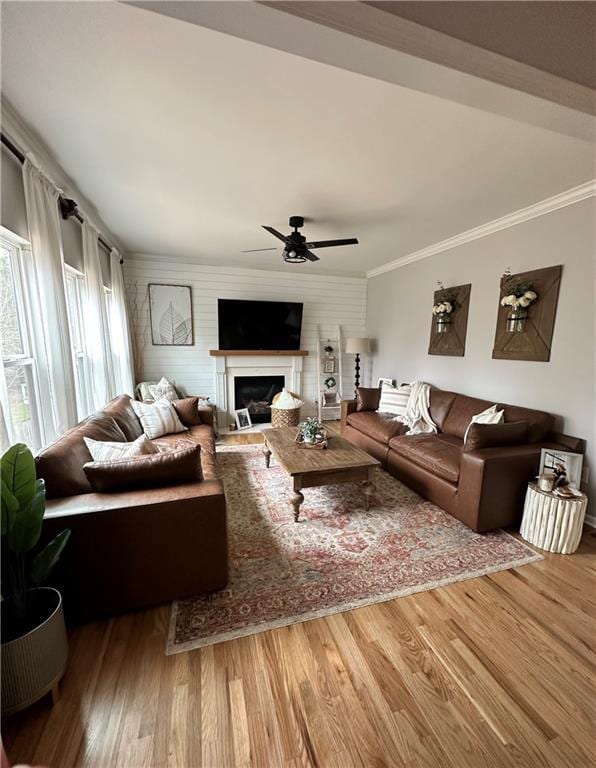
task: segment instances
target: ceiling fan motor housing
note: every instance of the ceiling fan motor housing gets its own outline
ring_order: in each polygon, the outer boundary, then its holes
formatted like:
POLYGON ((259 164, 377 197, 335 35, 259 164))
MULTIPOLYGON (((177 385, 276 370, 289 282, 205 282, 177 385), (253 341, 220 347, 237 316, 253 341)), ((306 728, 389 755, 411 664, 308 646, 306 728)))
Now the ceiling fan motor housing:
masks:
POLYGON ((301 228, 304 224, 304 218, 301 216, 291 216, 289 219, 289 226, 293 228, 301 228))

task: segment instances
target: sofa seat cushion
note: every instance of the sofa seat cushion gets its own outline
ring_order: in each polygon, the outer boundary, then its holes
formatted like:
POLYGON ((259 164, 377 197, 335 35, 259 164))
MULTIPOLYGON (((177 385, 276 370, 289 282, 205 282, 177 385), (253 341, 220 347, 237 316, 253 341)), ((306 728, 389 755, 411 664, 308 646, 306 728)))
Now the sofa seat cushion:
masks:
POLYGON ((113 418, 124 434, 128 442, 134 441, 144 432, 140 421, 132 406, 132 398, 127 395, 120 395, 115 398, 106 405, 102 410, 103 413, 113 418))
POLYGON ((347 423, 354 428, 366 435, 386 445, 387 445, 392 438, 398 435, 404 434, 407 428, 405 424, 396 420, 395 415, 376 411, 362 411, 351 413, 347 416, 347 423))
POLYGON ((402 436, 391 438, 389 445, 391 450, 436 475, 454 484, 458 484, 463 444, 462 439, 440 433, 431 435, 426 434, 422 435, 402 436))
POLYGON ((125 434, 113 418, 99 411, 59 437, 56 441, 39 453, 36 458, 37 477, 45 479, 47 499, 89 493, 93 490, 83 470, 83 465, 91 460, 91 455, 84 441, 84 436, 101 441, 126 442, 125 434))
POLYGON ((209 480, 218 479, 215 451, 215 437, 213 429, 210 425, 197 425, 191 427, 184 433, 168 435, 157 438, 154 442, 160 447, 167 446, 173 448, 180 443, 191 442, 201 446, 200 462, 204 479, 209 480))

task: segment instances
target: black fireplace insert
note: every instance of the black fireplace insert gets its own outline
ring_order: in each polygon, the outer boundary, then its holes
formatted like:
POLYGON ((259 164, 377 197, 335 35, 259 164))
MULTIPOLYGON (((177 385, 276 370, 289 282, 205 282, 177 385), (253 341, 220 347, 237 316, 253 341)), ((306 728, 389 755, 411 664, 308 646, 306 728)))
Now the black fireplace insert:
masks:
POLYGON ((283 389, 285 382, 284 376, 234 376, 234 391, 235 409, 248 408, 252 423, 266 423, 271 421, 271 414, 270 409, 273 397, 283 389))

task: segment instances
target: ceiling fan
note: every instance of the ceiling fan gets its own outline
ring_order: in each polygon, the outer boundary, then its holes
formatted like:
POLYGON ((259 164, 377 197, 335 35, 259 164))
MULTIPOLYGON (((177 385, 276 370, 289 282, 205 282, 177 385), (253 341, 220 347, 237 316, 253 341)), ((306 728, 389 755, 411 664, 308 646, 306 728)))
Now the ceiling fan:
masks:
MULTIPOLYGON (((316 249, 326 247, 349 245, 358 244, 358 240, 354 238, 341 239, 318 241, 307 241, 305 237, 297 231, 304 225, 304 218, 301 216, 291 216, 289 219, 289 226, 293 228, 293 232, 286 236, 270 226, 262 225, 264 229, 283 242, 284 244, 282 255, 284 260, 289 263, 303 263, 308 260, 313 262, 319 260, 318 256, 312 253, 310 249, 316 249)), ((241 251, 247 253, 272 250, 278 250, 275 248, 264 248, 241 251)))

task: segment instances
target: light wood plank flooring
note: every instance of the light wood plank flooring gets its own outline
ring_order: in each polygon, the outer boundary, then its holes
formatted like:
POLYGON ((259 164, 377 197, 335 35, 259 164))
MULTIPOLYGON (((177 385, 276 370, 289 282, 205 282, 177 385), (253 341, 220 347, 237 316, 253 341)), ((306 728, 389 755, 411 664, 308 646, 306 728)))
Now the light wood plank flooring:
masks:
POLYGON ((579 552, 571 556, 547 555, 543 561, 416 595, 170 657, 164 655, 169 606, 81 627, 70 633, 71 656, 57 705, 44 701, 3 723, 4 744, 12 760, 61 768, 91 766, 102 768, 161 766, 224 768, 256 766, 271 768, 376 766, 419 768, 579 767, 594 765, 596 562, 596 534, 587 528, 579 552))

